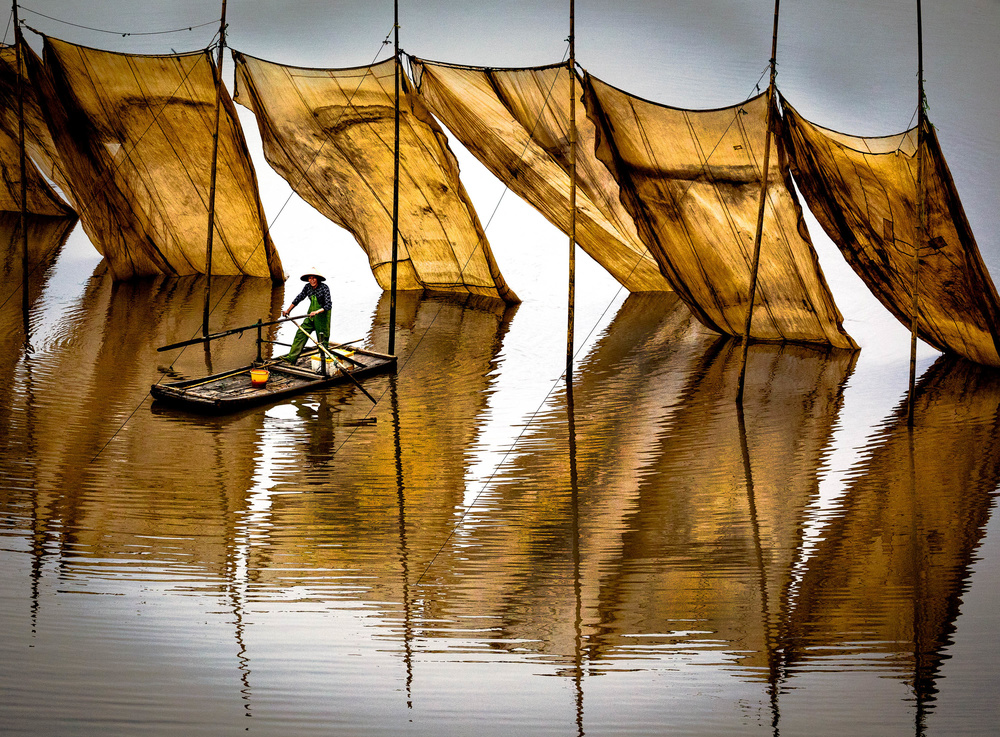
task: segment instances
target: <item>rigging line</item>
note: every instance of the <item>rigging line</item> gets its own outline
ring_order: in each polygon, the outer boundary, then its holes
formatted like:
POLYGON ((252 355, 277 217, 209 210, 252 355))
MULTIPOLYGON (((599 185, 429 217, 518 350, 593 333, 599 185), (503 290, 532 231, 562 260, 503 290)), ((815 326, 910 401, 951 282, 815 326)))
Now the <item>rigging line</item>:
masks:
MULTIPOLYGON (((918 117, 920 110, 919 106, 915 109, 907 126, 907 132, 914 127, 914 120, 918 117)), ((900 136, 900 140, 896 150, 897 154, 901 149, 903 144, 906 138, 905 132, 900 136)), ((918 133, 918 139, 919 137, 919 131, 918 133)))
MULTIPOLYGON (((557 378, 537 409, 533 412, 531 417, 505 454, 491 473, 483 487, 473 500, 461 517, 459 523, 463 520, 479 498, 516 444, 553 391, 565 375, 565 371, 557 378)), ((580 353, 625 287, 620 284, 618 289, 578 347, 574 355, 574 360, 580 353)), ((405 359, 396 372, 397 377, 401 374, 420 346, 441 312, 439 308, 411 351, 407 355, 405 359)), ((454 529, 417 580, 414 585, 418 585, 434 561, 454 534, 454 529)), ((334 452, 334 457, 348 443, 361 426, 355 426, 346 438, 334 452)), ((390 389, 388 385, 378 397, 378 402, 371 405, 363 417, 367 418, 390 389)), ((642 260, 641 253, 626 279, 630 278, 642 260)), ((319 463, 312 463, 310 468, 317 467, 319 463)))
MULTIPOLYGON (((95 190, 101 189, 112 175, 116 174, 126 161, 131 163, 131 153, 135 151, 142 139, 157 122, 159 117, 169 105, 165 102, 155 114, 146 129, 139 135, 131 149, 125 151, 124 157, 107 172, 98 183, 93 186, 95 190)), ((185 84, 197 65, 196 59, 170 97, 172 98, 185 84)), ((76 215, 79 220, 82 216, 97 199, 96 195, 84 205, 76 215)), ((0 305, 1 309, 21 289, 19 284, 0 305)), ((28 276, 33 275, 35 271, 44 265, 40 263, 29 271, 28 276)), ((27 26, 33 32, 39 33, 27 26)))
POLYGON ((146 32, 129 32, 115 31, 82 25, 44 14, 21 5, 18 5, 19 8, 30 13, 60 23, 82 29, 124 37, 131 36, 144 36, 159 35, 189 31, 211 25, 218 25, 220 21, 217 20, 195 25, 188 26, 170 30, 146 32))
POLYGON ((117 435, 125 425, 132 418, 149 396, 150 392, 147 390, 146 394, 140 402, 122 424, 118 431, 115 432, 89 462, 92 463, 97 460, 97 459, 116 437, 117 435))
MULTIPOLYGON (((6 43, 6 37, 10 30, 14 15, 13 11, 9 14, 7 26, 3 38, 3 42, 6 43)), ((15 35, 15 43, 16 41, 16 33, 15 35)))
MULTIPOLYGON (((115 432, 112 436, 96 455, 91 460, 92 464, 110 444, 124 428, 128 422, 134 415, 142 405, 150 396, 150 389, 146 393, 137 405, 135 409, 126 419, 122 424, 115 432)), ((277 214, 271 222, 272 223, 267 224, 267 230, 269 231, 273 224, 283 212, 291 200, 295 193, 294 187, 291 192, 277 214)), ((213 314, 215 310, 221 305, 223 299, 232 287, 233 285, 231 282, 222 293, 216 303, 214 307, 210 310, 209 315, 213 314)), ((244 262, 241 267, 241 271, 246 265, 263 243, 264 239, 262 238, 251 252, 251 253, 244 262)), ((297 181, 301 182, 302 178, 304 178, 305 174, 315 161, 318 157, 319 153, 322 149, 322 145, 317 151, 313 159, 303 172, 302 177, 297 181)), ((178 353, 170 364, 169 368, 172 369, 177 360, 181 357, 186 350, 188 346, 182 348, 180 353, 178 353)), ((349 105, 360 88, 361 82, 359 84, 352 95, 349 101, 349 105)), ((156 385, 158 385, 165 379, 166 375, 164 374, 157 380, 156 385)), ((373 405, 365 416, 366 418, 374 408, 375 405, 373 405)), ((379 50, 376 54, 375 58, 377 59, 378 54, 381 53, 381 45, 379 50)), ((379 402, 384 397, 385 391, 379 398, 379 402)), ((200 331, 200 327, 199 329, 195 331, 195 334, 200 331)), ((353 437, 353 432, 348 438, 348 441, 352 435, 353 437)), ((364 76, 362 76, 361 80, 364 81, 364 76)), ((386 42, 383 42, 382 46, 384 46, 386 42)), ((341 115, 345 114, 342 111, 341 115)), ((374 64, 374 58, 372 62, 374 64)), ((390 35, 392 33, 390 30, 390 35)), ((221 75, 221 69, 220 72, 221 75)), ((186 76, 185 79, 186 82, 186 76)))
MULTIPOLYGON (((532 413, 510 446, 496 465, 475 496, 465 509, 437 552, 431 557, 423 571, 414 584, 418 587, 438 557, 454 536, 465 519, 477 503, 505 462, 507 458, 514 450, 521 438, 531 425, 556 388, 565 379, 566 373, 565 367, 545 395, 538 406, 532 413)), ((588 341, 625 287, 620 285, 608 305, 595 322, 584 340, 580 342, 573 355, 574 363, 588 341)))
POLYGON ((468 504, 457 522, 447 536, 438 551, 431 557, 423 571, 413 585, 418 587, 421 582, 435 562, 437 558, 455 535, 459 527, 489 485, 495 475, 506 460, 553 392, 566 374, 565 369, 554 382, 538 406, 532 413, 523 427, 488 477, 470 504, 468 504))
MULTIPOLYGON (((723 141, 726 135, 738 119, 738 116, 742 114, 743 104, 736 106, 736 112, 733 119, 720 136, 718 141, 705 158, 702 167, 704 170, 710 160, 723 141)), ((693 179, 687 186, 677 200, 675 204, 679 205, 687 195, 694 184, 693 179)), ((759 85, 771 67, 767 66, 755 85, 754 90, 759 90, 759 85)), ((744 104, 755 95, 753 89, 744 100, 744 104)))
MULTIPOLYGON (((439 317, 443 307, 439 307, 434 316, 429 322, 426 328, 420 336, 416 344, 408 354, 402 365, 397 368, 397 376, 403 373, 407 365, 422 344, 424 339, 427 335, 435 323, 437 318, 439 317)), ((518 158, 519 162, 524 156, 524 154, 532 141, 531 137, 536 129, 546 108, 550 95, 559 76, 553 78, 552 84, 550 87, 544 103, 538 117, 529 135, 529 139, 526 143, 524 148, 518 158)), ((483 227, 484 235, 491 223, 498 210, 503 198, 509 190, 509 187, 505 186, 504 190, 498 199, 498 201, 485 225, 483 227)), ((472 249, 468 258, 465 264, 460 272, 460 276, 464 275, 464 273, 477 249, 479 249, 484 239, 479 239, 476 246, 472 249)), ((351 439, 358 428, 354 428, 352 431, 336 451, 335 454, 340 451, 349 440, 351 439)), ((543 404, 548 397, 562 378, 562 374, 556 381, 543 400, 543 404)), ((434 557, 436 558, 444 548, 448 541, 454 533, 454 530, 445 541, 442 547, 434 557)), ((621 286, 612 301, 602 314, 606 314, 607 310, 620 293, 621 286)), ((365 416, 366 417, 373 411, 376 404, 371 406, 365 416)), ((388 389, 388 386, 379 397, 379 402, 383 398, 388 389)), ((595 325, 588 334, 587 338, 588 340, 590 336, 596 328, 596 322, 595 325)), ((476 499, 477 500, 479 495, 478 494, 469 507, 470 510, 475 504, 476 499)), ((424 572, 414 585, 417 585, 426 573, 427 569, 424 572)), ((633 272, 641 261, 641 256, 633 268, 633 272)), ((491 480, 493 475, 499 468, 499 464, 494 470, 490 477, 491 480)), ((568 47, 562 61, 564 62, 568 54, 568 47)), ((527 429, 527 424, 522 432, 527 429)), ((500 462, 501 465, 503 463, 503 459, 500 462)), ((578 348, 577 353, 578 354, 580 349, 578 348)), ((534 413, 531 418, 534 419, 534 413)), ((517 440, 513 443, 516 445, 517 440)), ((536 415, 538 410, 537 409, 535 413, 536 415)), ((490 483, 488 479, 487 484, 490 483)), ((480 494, 483 493, 481 489, 480 494)), ((428 570, 430 566, 428 563, 428 570)), ((462 520, 465 515, 463 514, 462 520)), ((513 450, 513 444, 511 448, 513 450)), ((518 440, 520 437, 519 433, 518 440)), ((505 453, 504 460, 506 457, 505 453)), ((600 317, 598 321, 599 323, 600 317)), ((585 339, 584 343, 586 343, 585 339)), ((540 410, 541 404, 539 408, 540 410)))

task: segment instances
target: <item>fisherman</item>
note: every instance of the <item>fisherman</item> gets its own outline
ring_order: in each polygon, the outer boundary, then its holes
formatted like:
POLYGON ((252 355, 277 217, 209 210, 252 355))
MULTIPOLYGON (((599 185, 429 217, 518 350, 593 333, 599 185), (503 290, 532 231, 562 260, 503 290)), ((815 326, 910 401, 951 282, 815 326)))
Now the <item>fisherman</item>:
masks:
POLYGON ((308 297, 310 301, 308 315, 299 327, 293 340, 290 352, 283 358, 288 362, 295 363, 311 333, 315 331, 317 340, 323 347, 329 347, 330 319, 332 308, 332 301, 329 287, 324 283, 327 279, 314 269, 300 276, 302 280, 307 283, 286 309, 282 311, 282 316, 287 316, 297 304, 308 297))

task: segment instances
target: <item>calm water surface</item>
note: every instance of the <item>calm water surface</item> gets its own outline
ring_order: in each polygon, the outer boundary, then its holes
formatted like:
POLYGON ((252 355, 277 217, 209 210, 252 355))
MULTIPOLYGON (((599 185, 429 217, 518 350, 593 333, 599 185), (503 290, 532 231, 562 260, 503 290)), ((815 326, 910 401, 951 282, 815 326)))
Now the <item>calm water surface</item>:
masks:
MULTIPOLYGON (((599 327, 581 355, 571 385, 561 379, 563 315, 557 302, 506 310, 405 295, 400 298, 399 372, 367 382, 377 406, 348 386, 223 418, 204 418, 149 404, 149 384, 239 365, 256 351, 250 336, 167 354, 154 349, 198 332, 204 283, 196 278, 114 285, 107 276, 80 274, 65 224, 38 223, 48 245, 39 247, 30 290, 34 353, 22 354, 21 304, 4 304, 0 421, 0 725, 11 735, 256 734, 268 735, 665 734, 989 734, 997 723, 999 531, 991 520, 1000 473, 1000 376, 963 362, 922 357, 913 430, 905 417, 906 358, 770 346, 751 348, 745 411, 736 411, 739 346, 703 330, 675 297, 618 297, 604 316, 582 313, 599 327)), ((239 325, 279 312, 287 297, 262 280, 218 280, 217 325, 239 325)), ((386 345, 387 302, 376 298, 359 307, 340 303, 338 315, 374 348, 386 345)), ((20 280, 18 258, 6 259, 4 280, 20 280)))

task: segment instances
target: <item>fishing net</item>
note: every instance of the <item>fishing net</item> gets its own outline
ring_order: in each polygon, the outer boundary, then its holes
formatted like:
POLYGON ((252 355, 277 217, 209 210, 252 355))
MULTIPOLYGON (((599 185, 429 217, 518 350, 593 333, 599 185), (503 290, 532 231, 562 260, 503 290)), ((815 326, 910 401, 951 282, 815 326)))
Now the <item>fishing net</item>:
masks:
MULTIPOLYGON (((208 51, 164 56, 129 55, 86 48, 45 37, 43 62, 25 46, 28 68, 83 227, 116 279, 159 274, 181 275, 205 272, 216 91, 215 69, 208 51)), ((223 91, 218 144, 218 166, 211 271, 217 275, 249 275, 284 280, 280 260, 269 237, 249 154, 229 95, 223 91)))
MULTIPOLYGON (((914 279, 914 248, 918 241, 919 209, 917 127, 893 136, 864 138, 837 133, 804 120, 789 103, 783 101, 786 139, 795 180, 813 213, 847 260, 880 302, 909 329, 911 322, 914 279)), ((923 138, 923 184, 927 231, 919 249, 917 329, 919 337, 940 350, 949 351, 983 364, 1000 367, 1000 299, 982 259, 933 128, 927 124, 923 138)))
MULTIPOLYGON (((236 100, 256 113, 267 160, 301 197, 331 220, 351 232, 367 254, 375 279, 384 290, 391 286, 395 123, 395 61, 391 59, 369 67, 342 69, 308 69, 279 65, 234 52, 237 74, 236 100)), ((426 290, 493 297, 516 303, 518 299, 502 277, 473 206, 459 178, 458 164, 440 127, 413 92, 405 75, 400 73, 400 145, 397 286, 403 290, 426 290)))
MULTIPOLYGON (((623 204, 635 220, 639 233, 676 291, 706 326, 730 335, 743 335, 748 307, 754 242, 757 227, 768 104, 766 93, 725 109, 695 111, 667 107, 632 96, 588 75, 586 79, 586 109, 598 128, 597 155, 610 168, 621 188, 623 204)), ((774 137, 770 157, 756 297, 750 336, 757 340, 819 343, 841 348, 857 348, 842 326, 842 317, 830 293, 806 229, 791 183, 780 138, 774 137)))

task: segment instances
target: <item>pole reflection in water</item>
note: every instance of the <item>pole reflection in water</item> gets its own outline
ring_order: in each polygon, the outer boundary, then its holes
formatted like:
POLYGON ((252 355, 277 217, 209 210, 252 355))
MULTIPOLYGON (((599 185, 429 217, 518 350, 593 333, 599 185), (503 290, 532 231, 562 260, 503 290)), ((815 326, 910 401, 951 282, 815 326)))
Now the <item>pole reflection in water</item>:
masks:
POLYGON ((773 732, 776 737, 779 733, 780 714, 778 700, 780 677, 780 661, 775 646, 769 609, 767 595, 769 589, 760 534, 760 527, 757 516, 752 467, 746 430, 743 402, 741 397, 736 404, 736 408, 744 467, 745 471, 749 518, 752 526, 755 552, 760 575, 761 611, 762 626, 764 631, 768 665, 768 688, 772 715, 771 724, 773 732))
POLYGON ((575 686, 576 702, 577 733, 579 737, 584 736, 583 645, 583 602, 581 578, 581 567, 579 529, 579 488, 576 459, 576 439, 575 416, 573 397, 573 373, 568 368, 565 379, 567 429, 568 433, 569 479, 571 494, 572 525, 573 583, 575 601, 574 624, 575 643, 574 654, 575 661, 572 676, 575 686))
POLYGON ((406 669, 406 682, 407 708, 412 708, 413 656, 412 642, 413 630, 411 610, 410 577, 406 536, 406 506, 402 459, 402 446, 400 434, 399 402, 398 398, 397 377, 394 373, 389 378, 389 386, 393 426, 393 436, 396 466, 396 476, 398 507, 400 577, 402 588, 404 661, 406 669))
POLYGON ((37 465, 32 460, 38 439, 35 399, 35 361, 27 347, 30 343, 31 312, 39 308, 38 304, 52 273, 52 268, 75 223, 75 219, 27 215, 25 222, 29 250, 25 261, 19 214, 0 212, 0 378, 0 446, 10 461, 3 463, 3 485, 29 489, 31 514, 29 540, 31 559, 31 632, 35 634, 39 605, 39 583, 53 534, 48 524, 49 517, 37 481, 37 465))

